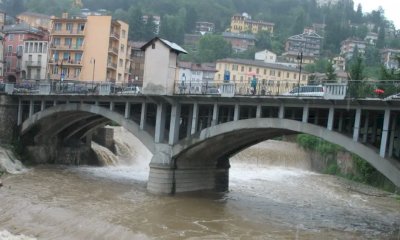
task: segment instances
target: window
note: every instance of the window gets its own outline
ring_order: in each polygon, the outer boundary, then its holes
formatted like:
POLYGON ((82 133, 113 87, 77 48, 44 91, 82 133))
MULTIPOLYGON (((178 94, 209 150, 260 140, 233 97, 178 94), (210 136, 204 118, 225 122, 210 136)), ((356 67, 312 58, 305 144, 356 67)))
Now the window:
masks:
POLYGON ((233 64, 232 66, 232 70, 237 71, 238 69, 238 65, 237 64, 233 64))
POLYGON ((275 76, 275 70, 270 70, 270 76, 275 76))
POLYGON ((63 57, 64 60, 70 60, 70 53, 68 52, 64 52, 63 57))
POLYGON ((249 67, 249 72, 251 72, 252 71, 252 67, 249 67))
POLYGON ((25 43, 24 52, 27 53, 28 53, 29 44, 26 42, 25 43))
POLYGON ((244 66, 241 66, 241 72, 244 72, 244 66))
POLYGON ((125 50, 124 45, 125 44, 121 44, 121 48, 120 46, 121 52, 124 52, 124 48, 125 50))
POLYGON ((14 40, 14 34, 9 34, 8 38, 10 39, 8 40, 14 40))
POLYGON ((53 43, 55 46, 59 46, 61 41, 60 42, 60 38, 54 38, 53 41, 53 43))
POLYGON ((75 68, 74 71, 74 76, 75 78, 79 77, 81 70, 80 68, 75 68))
POLYGON ((31 62, 32 61, 32 57, 31 53, 28 57, 28 61, 31 62))
POLYGON ((119 59, 119 67, 122 67, 123 65, 123 60, 121 59, 119 59))
POLYGON ((126 31, 124 30, 122 30, 122 38, 125 38, 126 36, 126 31))
POLYGON ((297 79, 297 74, 294 73, 293 76, 294 79, 297 79))
POLYGON ((82 54, 80 53, 75 53, 75 59, 74 59, 76 63, 80 64, 78 63, 80 63, 82 58, 82 54))
POLYGON ((72 32, 73 28, 73 24, 71 23, 67 23, 66 26, 66 30, 72 32))
POLYGON ((13 49, 13 46, 9 45, 11 46, 8 46, 8 51, 6 52, 11 53, 12 53, 13 49))
POLYGON ((278 77, 281 77, 281 71, 278 71, 278 77))
POLYGON ((42 55, 39 54, 38 57, 38 62, 41 63, 42 59, 42 55))
POLYGON ((55 23, 54 26, 54 30, 57 31, 61 31, 62 27, 62 24, 60 23, 55 23))
POLYGON ((65 46, 69 46, 69 48, 72 44, 72 39, 70 38, 65 38, 64 43, 65 46))
POLYGON ((268 74, 267 73, 267 69, 264 69, 264 75, 268 74))
POLYGON ((287 72, 286 77, 287 78, 289 78, 289 72, 287 72))
POLYGON ((78 25, 78 31, 84 31, 85 26, 86 25, 82 23, 78 25))
POLYGON ((54 53, 53 57, 55 62, 58 62, 59 58, 59 53, 58 52, 54 52, 54 53))
POLYGON ((83 38, 79 37, 81 38, 77 38, 76 41, 76 45, 77 47, 81 47, 83 44, 83 38))
POLYGON ((118 81, 121 81, 122 75, 120 74, 118 74, 118 81))
POLYGON ((257 74, 259 74, 259 68, 257 68, 256 71, 257 74))

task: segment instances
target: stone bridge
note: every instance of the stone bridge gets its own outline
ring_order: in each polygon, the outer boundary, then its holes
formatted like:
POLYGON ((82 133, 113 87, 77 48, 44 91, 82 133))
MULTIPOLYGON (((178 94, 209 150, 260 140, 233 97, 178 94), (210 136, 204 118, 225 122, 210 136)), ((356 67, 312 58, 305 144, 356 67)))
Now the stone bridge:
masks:
POLYGON ((257 97, 245 96, 237 97, 195 96, 185 95, 171 96, 149 95, 127 96, 71 95, 19 95, 12 97, 17 98, 18 108, 17 119, 21 135, 28 148, 34 148, 43 160, 50 161, 59 157, 57 149, 65 145, 80 145, 90 144, 93 131, 110 123, 117 123, 136 136, 153 154, 147 188, 152 193, 170 193, 210 189, 221 191, 227 190, 229 181, 229 158, 238 152, 262 141, 284 135, 305 133, 316 136, 338 145, 363 158, 388 178, 396 185, 400 187, 400 126, 399 122, 400 102, 393 100, 387 101, 379 99, 363 100, 330 100, 307 97, 302 98, 269 96, 257 97))

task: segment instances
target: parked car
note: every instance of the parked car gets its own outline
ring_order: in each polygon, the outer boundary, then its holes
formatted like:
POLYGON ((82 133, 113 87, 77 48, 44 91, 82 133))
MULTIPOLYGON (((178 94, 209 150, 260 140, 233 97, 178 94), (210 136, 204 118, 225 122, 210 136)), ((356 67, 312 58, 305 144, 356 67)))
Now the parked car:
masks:
POLYGON ((295 87, 294 89, 287 93, 285 93, 282 95, 289 96, 302 96, 323 97, 325 93, 325 89, 324 86, 320 85, 307 85, 305 86, 295 87))
POLYGON ((207 87, 205 94, 218 94, 222 93, 219 91, 221 90, 215 87, 209 87, 208 89, 207 87))
POLYGON ((140 87, 136 86, 129 86, 131 87, 127 87, 122 90, 123 91, 118 92, 118 94, 123 95, 139 94, 141 93, 141 91, 140 87))
POLYGON ((383 99, 386 100, 400 100, 400 93, 396 93, 396 94, 391 95, 383 99))

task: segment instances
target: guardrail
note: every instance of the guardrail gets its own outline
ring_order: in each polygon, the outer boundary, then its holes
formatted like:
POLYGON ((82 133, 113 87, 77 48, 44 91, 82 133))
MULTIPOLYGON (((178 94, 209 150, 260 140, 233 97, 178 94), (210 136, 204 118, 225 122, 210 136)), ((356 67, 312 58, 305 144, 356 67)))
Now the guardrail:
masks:
MULTIPOLYGON (((229 83, 199 82, 183 82, 175 81, 174 90, 173 94, 180 95, 213 95, 225 97, 242 96, 280 96, 284 95, 290 97, 288 93, 292 90, 297 87, 297 83, 289 81, 281 82, 259 82, 254 85, 247 83, 229 83)), ((11 94, 90 94, 109 95, 118 94, 122 92, 124 88, 137 85, 133 84, 115 84, 110 82, 88 81, 56 80, 58 81, 24 81, 18 84, 0 83, 0 92, 11 94)), ((348 81, 340 83, 327 82, 323 83, 324 89, 323 99, 333 99, 356 98, 360 99, 377 98, 385 98, 395 94, 400 93, 400 80, 372 80, 368 81, 348 81)), ((298 97, 295 93, 291 97, 298 97)), ((314 95, 306 95, 311 97, 314 95)))

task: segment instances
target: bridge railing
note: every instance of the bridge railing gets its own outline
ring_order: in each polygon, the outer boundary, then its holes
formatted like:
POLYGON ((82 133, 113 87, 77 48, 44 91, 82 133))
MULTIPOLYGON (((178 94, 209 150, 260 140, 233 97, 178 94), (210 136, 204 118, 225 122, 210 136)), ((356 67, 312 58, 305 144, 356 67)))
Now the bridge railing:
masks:
MULTIPOLYGON (((298 86, 298 81, 269 81, 265 80, 254 83, 242 82, 237 83, 227 82, 220 83, 210 82, 205 82, 175 81, 174 94, 181 95, 214 95, 226 97, 239 96, 278 96, 285 95, 298 86)), ((116 84, 108 82, 88 81, 24 81, 16 84, 4 83, 0 83, 0 92, 11 94, 39 94, 43 95, 50 94, 88 94, 111 95, 119 95, 127 86, 136 86, 133 84, 116 84)), ((341 82, 321 82, 313 85, 320 85, 324 86, 324 99, 330 99, 359 98, 384 98, 400 92, 400 80, 350 80, 341 82)))

